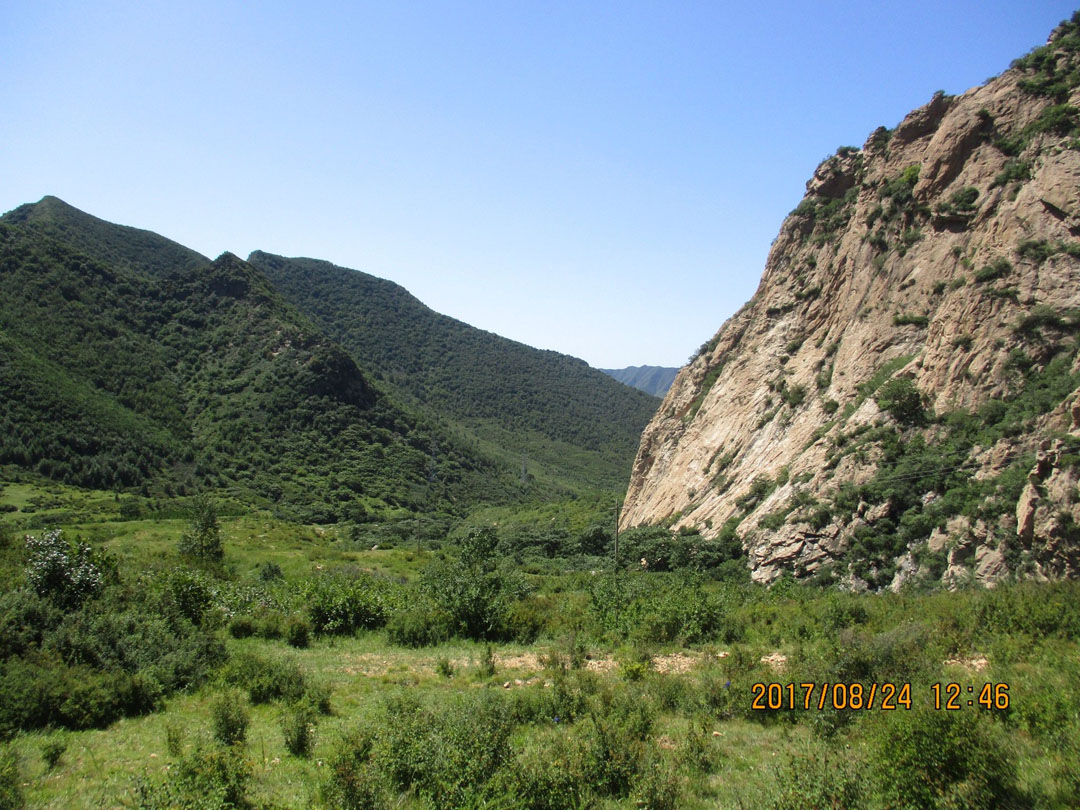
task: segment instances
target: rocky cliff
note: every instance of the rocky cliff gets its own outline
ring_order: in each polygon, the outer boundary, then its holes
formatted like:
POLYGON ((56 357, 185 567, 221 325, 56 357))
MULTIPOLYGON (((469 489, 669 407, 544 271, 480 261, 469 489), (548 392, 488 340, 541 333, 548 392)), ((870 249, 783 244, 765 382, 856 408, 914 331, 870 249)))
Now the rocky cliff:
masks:
POLYGON ((624 527, 662 523, 722 542, 740 542, 756 581, 769 581, 784 572, 865 587, 895 587, 918 578, 957 583, 973 578, 990 583, 1010 574, 1051 577, 1076 576, 1080 569, 1080 353, 1080 18, 1055 30, 1046 46, 1017 61, 1002 75, 959 96, 937 95, 891 130, 875 130, 862 148, 843 148, 816 168, 803 201, 783 222, 756 293, 683 368, 642 438, 622 518, 624 527))

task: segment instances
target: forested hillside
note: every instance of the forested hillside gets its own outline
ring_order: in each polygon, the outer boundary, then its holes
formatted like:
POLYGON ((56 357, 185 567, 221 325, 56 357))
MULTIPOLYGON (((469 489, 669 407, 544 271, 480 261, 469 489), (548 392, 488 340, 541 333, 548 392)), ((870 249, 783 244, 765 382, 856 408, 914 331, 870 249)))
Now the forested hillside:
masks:
POLYGON ((626 388, 580 360, 551 351, 541 351, 476 328, 430 310, 401 286, 363 273, 312 259, 291 259, 255 251, 248 259, 295 305, 350 352, 363 367, 379 371, 396 393, 463 428, 510 464, 525 456, 528 474, 564 486, 610 486, 626 480, 641 431, 658 404, 656 398, 626 388))
POLYGON ((392 402, 365 378, 351 358, 281 298, 256 269, 231 254, 193 268, 189 264, 165 273, 170 257, 184 259, 183 249, 155 236, 147 254, 115 238, 126 230, 75 231, 75 244, 116 259, 115 265, 59 241, 68 229, 58 225, 36 226, 32 208, 23 207, 0 222, 0 401, 0 464, 10 464, 78 485, 111 488, 135 487, 165 495, 205 486, 312 520, 358 519, 393 508, 445 507, 510 497, 517 484, 515 471, 501 470, 392 402))
POLYGON ((71 249, 87 255, 113 268, 138 271, 155 275, 164 275, 184 269, 191 270, 208 263, 209 259, 195 251, 150 231, 107 222, 84 212, 53 196, 46 196, 37 203, 22 205, 2 216, 4 222, 26 226, 41 234, 55 239, 71 249))
POLYGON ((285 514, 317 521, 360 520, 401 510, 466 511, 474 506, 623 485, 641 429, 657 401, 621 386, 577 359, 524 346, 436 314, 394 283, 311 260, 287 260, 256 252, 252 265, 228 253, 213 261, 155 233, 101 221, 53 197, 20 207, 0 218, 0 402, 0 462, 78 485, 170 495, 211 487, 244 502, 275 506, 285 514))

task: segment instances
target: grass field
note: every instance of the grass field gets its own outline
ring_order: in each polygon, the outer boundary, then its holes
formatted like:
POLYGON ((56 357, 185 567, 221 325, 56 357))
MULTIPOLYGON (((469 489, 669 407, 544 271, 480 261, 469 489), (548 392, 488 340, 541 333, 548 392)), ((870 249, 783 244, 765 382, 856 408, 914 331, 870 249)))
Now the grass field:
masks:
MULTIPOLYGON (((454 542, 397 540, 394 548, 371 548, 389 535, 378 527, 302 526, 257 513, 220 517, 225 559, 211 566, 179 556, 183 503, 124 520, 116 496, 23 480, 0 490, 2 547, 4 647, 0 692, 7 706, 6 778, 0 779, 0 807, 528 808, 1075 807, 1080 790, 1080 590, 1073 583, 1015 583, 995 590, 854 595, 783 583, 769 590, 705 573, 584 570, 552 557, 527 576, 475 533, 454 542), (33 554, 21 541, 50 515, 64 518, 64 537, 88 543, 96 561, 114 560, 115 575, 78 604, 61 589, 33 596, 33 554), (816 701, 826 683, 864 688, 910 684, 910 707, 854 709, 816 701), (122 627, 150 638, 156 621, 185 642, 161 661, 146 651, 125 651, 122 627), (122 674, 127 688, 157 677, 150 704, 109 697, 122 674), (51 705, 33 682, 51 679, 50 666, 68 674, 51 705), (114 712, 89 721, 68 705, 77 698, 114 712), (41 713, 18 715, 11 705, 40 699, 41 713), (243 740, 226 749, 221 728, 242 728, 243 740), (43 616, 40 638, 27 628, 27 615, 43 616), (100 678, 97 692, 80 692, 80 680, 100 678)), ((483 516, 517 526, 513 514, 483 516)))

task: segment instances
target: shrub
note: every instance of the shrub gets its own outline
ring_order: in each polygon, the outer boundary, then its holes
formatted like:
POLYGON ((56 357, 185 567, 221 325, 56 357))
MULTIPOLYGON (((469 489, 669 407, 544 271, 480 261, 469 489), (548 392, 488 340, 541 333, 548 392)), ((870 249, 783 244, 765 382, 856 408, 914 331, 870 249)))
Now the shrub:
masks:
POLYGON ((886 382, 879 390, 876 397, 877 406, 891 415, 901 424, 915 424, 923 421, 924 413, 921 396, 913 381, 907 378, 899 377, 886 382))
POLYGON ((477 668, 478 674, 481 678, 490 678, 494 676, 496 671, 496 661, 493 648, 490 644, 486 644, 483 653, 479 659, 477 668))
POLYGON ((183 727, 174 721, 168 721, 165 726, 166 745, 166 749, 170 756, 175 757, 181 756, 183 748, 184 732, 183 727))
POLYGON ((388 639, 395 644, 411 647, 420 647, 438 644, 450 638, 453 630, 452 620, 449 614, 432 605, 420 605, 395 613, 387 624, 388 639))
POLYGON ((283 579, 284 575, 280 565, 273 561, 269 561, 260 566, 258 573, 258 577, 261 582, 273 582, 283 579))
POLYGON ((205 562, 221 562, 224 553, 216 507, 208 496, 201 494, 192 499, 192 514, 188 527, 179 540, 178 550, 181 555, 205 562))
POLYGON ((310 708, 301 704, 284 713, 281 720, 281 725, 285 747, 293 756, 304 758, 309 756, 314 745, 314 733, 316 717, 310 708))
POLYGON ((139 810, 233 810, 250 807, 246 792, 252 776, 252 766, 237 747, 199 746, 177 763, 170 771, 164 783, 155 785, 145 782, 137 783, 135 807, 139 810))
POLYGON ((515 573, 497 570, 494 553, 499 539, 491 526, 472 530, 464 540, 457 560, 431 563, 424 571, 421 581, 421 590, 431 603, 447 614, 454 632, 468 638, 481 639, 497 638, 503 635, 510 606, 515 600, 524 596, 526 590, 523 579, 515 573))
POLYGON ((45 763, 48 770, 52 770, 59 762, 67 748, 67 740, 59 736, 55 736, 44 741, 40 747, 42 758, 45 763))
POLYGON ((990 264, 977 271, 974 275, 974 281, 977 283, 983 283, 1001 278, 1012 271, 1012 265, 1005 258, 999 258, 990 264))
POLYGON ((309 639, 311 627, 307 620, 300 616, 289 616, 289 618, 286 623, 285 630, 285 638, 287 643, 294 648, 307 648, 309 644, 309 639))
POLYGON ((26 536, 26 545, 29 556, 26 569, 27 580, 31 588, 39 595, 50 599, 66 609, 77 608, 84 601, 97 595, 103 587, 103 574, 92 550, 86 544, 71 544, 64 538, 61 530, 46 530, 38 537, 26 536))
POLYGON ((514 726, 505 701, 498 695, 483 689, 479 694, 462 695, 437 709, 423 707, 414 699, 403 696, 393 698, 387 702, 386 714, 374 751, 374 763, 399 790, 412 789, 436 807, 458 807, 482 793, 485 785, 509 758, 509 737, 514 726))
MULTIPOLYGON (((778 791, 768 805, 769 810, 803 810, 807 808, 854 808, 863 806, 862 782, 852 771, 846 752, 825 750, 809 750, 793 755, 782 765, 777 774, 778 791)), ((906 807, 915 807, 919 805, 900 805, 906 807)))
POLYGON ((919 808, 964 808, 968 810, 1029 806, 1019 791, 1017 764, 1000 732, 989 719, 974 711, 945 712, 918 705, 910 711, 891 713, 887 719, 878 717, 879 727, 874 738, 874 768, 886 805, 919 808))
POLYGON ((207 623, 214 603, 215 591, 211 583, 202 572, 185 568, 180 568, 167 574, 162 582, 157 584, 164 587, 161 596, 163 610, 184 618, 197 628, 207 623))
POLYGON ((361 629, 379 628, 386 623, 393 597, 391 593, 392 587, 389 581, 366 573, 344 569, 320 575, 309 580, 303 589, 302 600, 306 606, 311 625, 315 632, 321 634, 349 634, 361 629))
POLYGON ((246 690, 251 702, 256 705, 277 700, 297 701, 303 698, 307 692, 304 676, 298 665, 292 662, 266 659, 249 652, 244 652, 233 656, 222 672, 225 683, 246 690))
POLYGON ((329 807, 342 810, 379 810, 390 805, 386 802, 382 776, 376 768, 364 760, 357 760, 348 753, 341 753, 330 761, 329 777, 321 789, 322 798, 329 807))
POLYGON ((523 810, 565 810, 569 808, 581 808, 589 806, 588 787, 575 752, 567 745, 564 737, 560 736, 542 750, 531 749, 518 755, 512 766, 501 773, 501 793, 518 797, 523 810))
POLYGON ((64 617, 63 609, 46 597, 41 596, 29 588, 23 588, 0 595, 0 661, 23 653, 40 645, 46 633, 61 623, 64 617))
POLYGON ((250 720, 248 712, 241 695, 236 690, 230 690, 218 696, 211 704, 211 710, 212 728, 215 739, 227 746, 239 744, 245 741, 250 720))
POLYGON ((929 323, 929 318, 925 316, 916 315, 904 313, 900 313, 893 317, 893 324, 897 326, 912 325, 920 327, 924 327, 929 323))
POLYGON ((586 727, 583 743, 583 770, 587 781, 600 796, 623 797, 628 795, 636 776, 640 772, 644 751, 643 743, 610 718, 590 714, 591 723, 586 727))
POLYGON ((0 810, 21 810, 25 805, 25 798, 22 791, 22 782, 19 770, 19 761, 16 753, 13 748, 6 746, 0 749, 0 810))
POLYGON ((677 775, 671 766, 664 763, 657 754, 645 760, 634 782, 632 792, 635 806, 644 810, 673 810, 681 806, 681 788, 677 775))
POLYGON ((229 622, 228 629, 229 633, 233 638, 240 639, 247 638, 255 634, 256 628, 255 624, 250 616, 241 615, 235 617, 229 622))

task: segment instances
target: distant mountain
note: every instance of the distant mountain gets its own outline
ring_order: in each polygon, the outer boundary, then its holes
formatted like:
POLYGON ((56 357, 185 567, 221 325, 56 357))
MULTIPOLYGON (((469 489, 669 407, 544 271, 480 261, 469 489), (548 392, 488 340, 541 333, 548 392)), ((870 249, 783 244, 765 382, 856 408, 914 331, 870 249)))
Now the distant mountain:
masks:
POLYGON ((26 205, 0 219, 0 458, 1 464, 13 464, 74 484, 105 488, 141 487, 151 494, 209 486, 250 502, 276 505, 289 515, 319 521, 364 517, 394 509, 460 509, 471 502, 504 500, 516 496, 516 471, 500 468, 478 450, 399 405, 360 371, 351 357, 280 296, 258 269, 230 254, 196 265, 190 252, 152 234, 109 225, 47 197, 44 211, 26 205))
POLYGON ((661 398, 666 394, 674 380, 679 369, 675 368, 651 366, 631 366, 621 369, 598 369, 604 373, 625 384, 652 395, 661 398))
POLYGON ((509 465, 524 467, 537 484, 565 490, 617 486, 626 481, 640 433, 658 405, 657 399, 622 386, 581 360, 551 351, 537 350, 434 312, 397 284, 320 260, 282 257, 256 251, 247 258, 292 303, 352 354, 363 368, 373 370, 399 398, 452 426, 509 465))
POLYGON ((50 196, 0 216, 0 465, 13 465, 73 484, 169 495, 206 487, 304 519, 321 522, 391 514, 394 510, 462 512, 480 504, 624 486, 640 431, 656 407, 656 399, 628 389, 577 359, 529 348, 433 312, 395 284, 321 262, 253 254, 251 264, 227 253, 213 261, 155 233, 105 222, 50 196))

